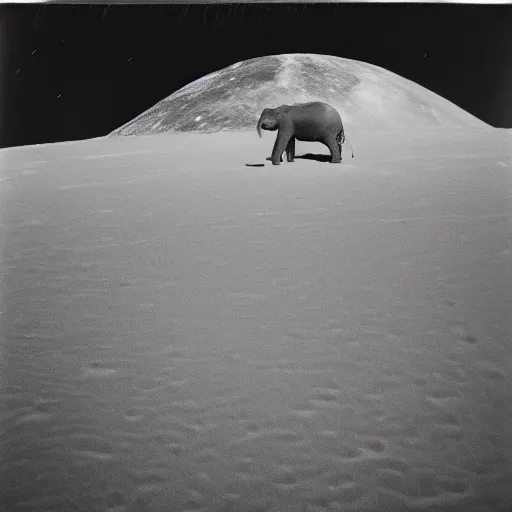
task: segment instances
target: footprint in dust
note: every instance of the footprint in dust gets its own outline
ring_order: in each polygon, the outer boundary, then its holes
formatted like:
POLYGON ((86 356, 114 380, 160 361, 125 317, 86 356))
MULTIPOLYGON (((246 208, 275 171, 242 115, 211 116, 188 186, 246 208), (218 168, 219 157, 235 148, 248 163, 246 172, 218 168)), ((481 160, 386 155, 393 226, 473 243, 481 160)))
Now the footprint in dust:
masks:
POLYGON ((112 377, 118 374, 119 369, 111 365, 105 363, 97 362, 92 362, 84 368, 83 373, 83 377, 96 378, 107 378, 112 377))
POLYGON ((228 512, 234 512, 240 509, 240 504, 242 496, 241 492, 242 488, 238 485, 236 481, 230 481, 222 493, 222 497, 221 501, 223 504, 221 510, 228 512))
POLYGON ((261 425, 255 421, 249 420, 242 420, 243 427, 246 432, 248 436, 254 436, 260 433, 261 429, 261 425))
POLYGON ((344 487, 351 486, 355 484, 354 478, 351 473, 341 472, 335 471, 327 475, 326 482, 330 489, 335 489, 340 487, 344 487))
POLYGON ((434 478, 436 476, 429 474, 421 474, 407 473, 390 470, 383 470, 378 472, 377 481, 379 487, 385 491, 389 491, 395 495, 401 496, 407 498, 431 498, 439 493, 434 478))
POLYGON ((262 432, 263 436, 266 441, 280 443, 295 443, 300 441, 300 437, 299 433, 292 429, 284 428, 275 428, 263 431, 262 432))
POLYGON ((463 438, 463 434, 461 428, 457 426, 441 425, 434 425, 432 430, 431 437, 433 442, 446 441, 451 441, 449 442, 457 441, 463 438))
POLYGON ((336 491, 335 497, 328 510, 343 510, 345 504, 346 505, 351 504, 363 497, 364 493, 364 489, 358 484, 354 484, 354 485, 343 487, 336 491), (334 508, 330 507, 334 504, 334 508), (341 505, 338 509, 337 505, 341 505))
POLYGON ((404 460, 400 459, 396 457, 389 456, 385 456, 380 458, 369 461, 370 465, 378 470, 389 471, 402 474, 409 470, 409 464, 404 460))
POLYGON ((431 402, 437 405, 443 404, 457 398, 461 395, 457 389, 453 389, 442 387, 435 387, 426 391, 426 399, 431 402))
POLYGON ((326 383, 325 389, 329 390, 334 393, 340 393, 344 390, 343 389, 342 385, 335 378, 329 379, 326 383))
POLYGON ((440 426, 454 428, 460 427, 460 422, 456 414, 451 412, 440 410, 434 419, 433 423, 440 426))
POLYGON ((462 368, 458 367, 449 367, 441 370, 439 374, 442 380, 448 383, 454 383, 458 385, 462 385, 467 383, 467 378, 466 374, 462 368))
POLYGON ((178 443, 170 443, 166 446, 171 454, 176 456, 180 456, 184 454, 186 450, 185 451, 185 447, 182 444, 178 443))
POLYGON ((476 345, 479 340, 473 335, 467 332, 463 325, 457 324, 450 329, 453 334, 458 338, 458 340, 467 345, 476 345))
POLYGON ((249 456, 243 456, 238 458, 237 463, 237 472, 242 475, 252 475, 255 470, 254 459, 249 456))
POLYGON ((340 440, 337 433, 333 431, 326 431, 321 433, 321 436, 318 442, 318 450, 319 452, 333 457, 337 459, 346 460, 352 460, 360 457, 362 452, 356 447, 346 443, 340 440))
POLYGON ((135 389, 136 389, 143 392, 149 392, 154 391, 158 389, 162 386, 162 381, 161 381, 154 379, 144 379, 135 384, 135 389))
POLYGON ((207 447, 198 452, 196 456, 197 461, 203 464, 207 464, 214 463, 218 462, 219 458, 219 453, 217 449, 213 447, 207 447))
POLYGON ((166 354, 167 356, 171 358, 180 359, 184 358, 187 354, 186 348, 182 347, 178 347, 170 346, 166 354))
POLYGON ((160 493, 166 486, 168 482, 168 471, 162 467, 161 469, 137 470, 135 472, 135 478, 137 482, 137 492, 140 494, 145 494, 160 493))
POLYGON ((17 422, 18 424, 35 423, 46 422, 51 421, 52 415, 44 412, 34 412, 25 415, 20 418, 17 422))
POLYGON ((276 486, 283 487, 287 487, 294 486, 297 482, 297 477, 295 473, 291 467, 285 466, 281 466, 283 467, 279 467, 273 479, 276 486))
POLYGON ((203 508, 204 504, 204 499, 201 493, 195 489, 188 489, 188 497, 185 502, 183 507, 184 512, 198 512, 203 508))
POLYGON ((419 470, 413 471, 409 477, 415 481, 415 497, 422 499, 428 498, 432 498, 436 497, 440 493, 436 484, 436 475, 434 471, 426 469, 427 470, 419 470))
POLYGON ((377 439, 366 439, 368 440, 364 440, 361 444, 361 448, 371 454, 378 454, 382 453, 386 450, 386 446, 385 443, 377 439))
POLYGON ((460 337, 461 341, 470 345, 474 345, 478 343, 478 339, 474 336, 470 334, 465 334, 460 337))
POLYGON ((371 384, 367 393, 365 394, 373 396, 378 395, 378 396, 383 395, 387 393, 395 391, 401 388, 402 384, 393 379, 387 378, 383 378, 385 379, 380 379, 374 380, 371 384))
POLYGON ((491 363, 486 363, 482 362, 477 364, 477 371, 484 379, 493 381, 498 382, 506 380, 506 376, 501 369, 495 366, 491 363))
POLYGON ((340 394, 339 390, 333 389, 319 389, 307 400, 313 407, 322 408, 330 408, 334 407, 338 404, 339 394, 340 394))
POLYGON ((228 293, 228 296, 231 302, 234 307, 239 307, 250 306, 264 299, 266 297, 262 294, 257 293, 241 292, 236 292, 232 293, 228 293))
POLYGON ((447 493, 454 494, 465 494, 468 490, 468 485, 465 481, 460 478, 452 477, 437 477, 436 481, 436 485, 438 489, 447 493))
POLYGON ((75 450, 73 453, 78 457, 85 459, 89 459, 90 461, 94 461, 94 463, 107 462, 111 461, 115 459, 115 454, 106 451, 90 450, 75 450))
POLYGON ((107 509, 110 511, 118 510, 120 511, 126 509, 126 497, 122 492, 118 491, 112 491, 107 495, 106 499, 107 505, 107 509))
POLYGON ((123 416, 124 420, 129 423, 134 423, 139 421, 143 419, 144 417, 144 410, 142 409, 136 408, 132 408, 127 410, 123 416))
POLYGON ((387 378, 392 379, 399 380, 403 378, 404 372, 401 370, 396 368, 390 367, 383 369, 383 373, 386 377, 387 378))
POLYGON ((422 387, 426 386, 428 383, 428 379, 424 377, 420 376, 418 377, 413 377, 412 382, 415 385, 422 387))
POLYGON ((307 422, 317 417, 319 413, 318 409, 313 407, 314 404, 309 404, 297 407, 291 410, 290 415, 292 421, 296 421, 300 423, 303 422, 307 422))

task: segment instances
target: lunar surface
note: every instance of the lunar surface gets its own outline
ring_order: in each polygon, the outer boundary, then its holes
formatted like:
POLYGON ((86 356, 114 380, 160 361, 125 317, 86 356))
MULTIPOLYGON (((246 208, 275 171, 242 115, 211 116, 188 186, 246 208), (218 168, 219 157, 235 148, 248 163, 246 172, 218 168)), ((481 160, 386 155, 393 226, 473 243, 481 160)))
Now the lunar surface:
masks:
POLYGON ((113 135, 136 135, 162 133, 170 131, 199 132, 207 133, 228 130, 254 130, 262 108, 311 101, 324 101, 334 106, 340 112, 350 138, 350 131, 353 126, 369 129, 385 129, 401 127, 413 128, 434 126, 451 127, 484 127, 485 123, 438 95, 413 82, 380 67, 363 62, 331 56, 311 54, 286 54, 257 58, 237 63, 201 78, 180 89, 131 121, 114 131, 113 135))
POLYGON ((298 143, 295 163, 253 168, 244 164, 263 162, 271 147, 254 133, 185 134, 121 137, 1 150, 1 222, 2 334, 0 350, 0 502, 5 512, 259 512, 412 511, 509 512, 512 503, 511 298, 512 253, 510 137, 502 130, 442 128, 369 133, 355 126, 350 136, 357 155, 336 166, 309 156, 328 149, 313 143, 298 143))

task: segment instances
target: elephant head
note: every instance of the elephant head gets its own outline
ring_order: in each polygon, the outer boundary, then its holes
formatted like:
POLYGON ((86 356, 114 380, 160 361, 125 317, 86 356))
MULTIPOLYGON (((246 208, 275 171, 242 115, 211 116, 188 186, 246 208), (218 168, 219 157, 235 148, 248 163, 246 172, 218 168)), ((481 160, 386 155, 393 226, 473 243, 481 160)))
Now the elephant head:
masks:
POLYGON ((274 131, 278 129, 278 122, 274 110, 275 109, 265 108, 262 113, 258 122, 257 127, 257 131, 260 138, 261 138, 261 129, 267 130, 274 131))

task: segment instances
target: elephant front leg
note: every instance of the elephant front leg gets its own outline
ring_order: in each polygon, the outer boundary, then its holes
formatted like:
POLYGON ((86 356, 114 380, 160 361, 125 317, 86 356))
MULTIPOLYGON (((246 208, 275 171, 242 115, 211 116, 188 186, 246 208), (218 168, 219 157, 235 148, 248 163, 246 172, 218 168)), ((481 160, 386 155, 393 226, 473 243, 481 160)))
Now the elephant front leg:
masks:
MULTIPOLYGON (((272 157, 270 156, 271 157, 267 157, 266 160, 268 161, 272 161, 272 157)), ((283 159, 281 154, 280 158, 280 162, 283 162, 283 159)))
POLYGON ((292 136, 289 141, 286 147, 286 152, 287 160, 288 162, 292 162, 294 161, 295 153, 295 138, 296 137, 292 136))
POLYGON ((284 129, 280 128, 278 132, 272 153, 272 161, 271 159, 273 165, 280 165, 280 161, 282 161, 282 154, 285 150, 292 135, 289 131, 284 129))

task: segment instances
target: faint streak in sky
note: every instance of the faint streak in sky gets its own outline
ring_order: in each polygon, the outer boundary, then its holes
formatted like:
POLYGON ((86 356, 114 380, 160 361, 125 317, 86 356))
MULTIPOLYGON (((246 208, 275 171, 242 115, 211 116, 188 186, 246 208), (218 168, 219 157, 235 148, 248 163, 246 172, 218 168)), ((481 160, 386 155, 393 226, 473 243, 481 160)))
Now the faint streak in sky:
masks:
POLYGON ((183 23, 188 12, 190 5, 191 4, 186 4, 186 6, 184 12, 182 11, 183 14, 182 15, 178 24, 178 28, 179 26, 180 28, 183 23))
POLYGON ((32 24, 34 26, 37 28, 38 27, 39 19, 39 15, 41 10, 40 6, 36 11, 32 24))
POLYGON ((103 21, 109 9, 110 5, 107 5, 103 10, 102 16, 100 21, 103 21))

